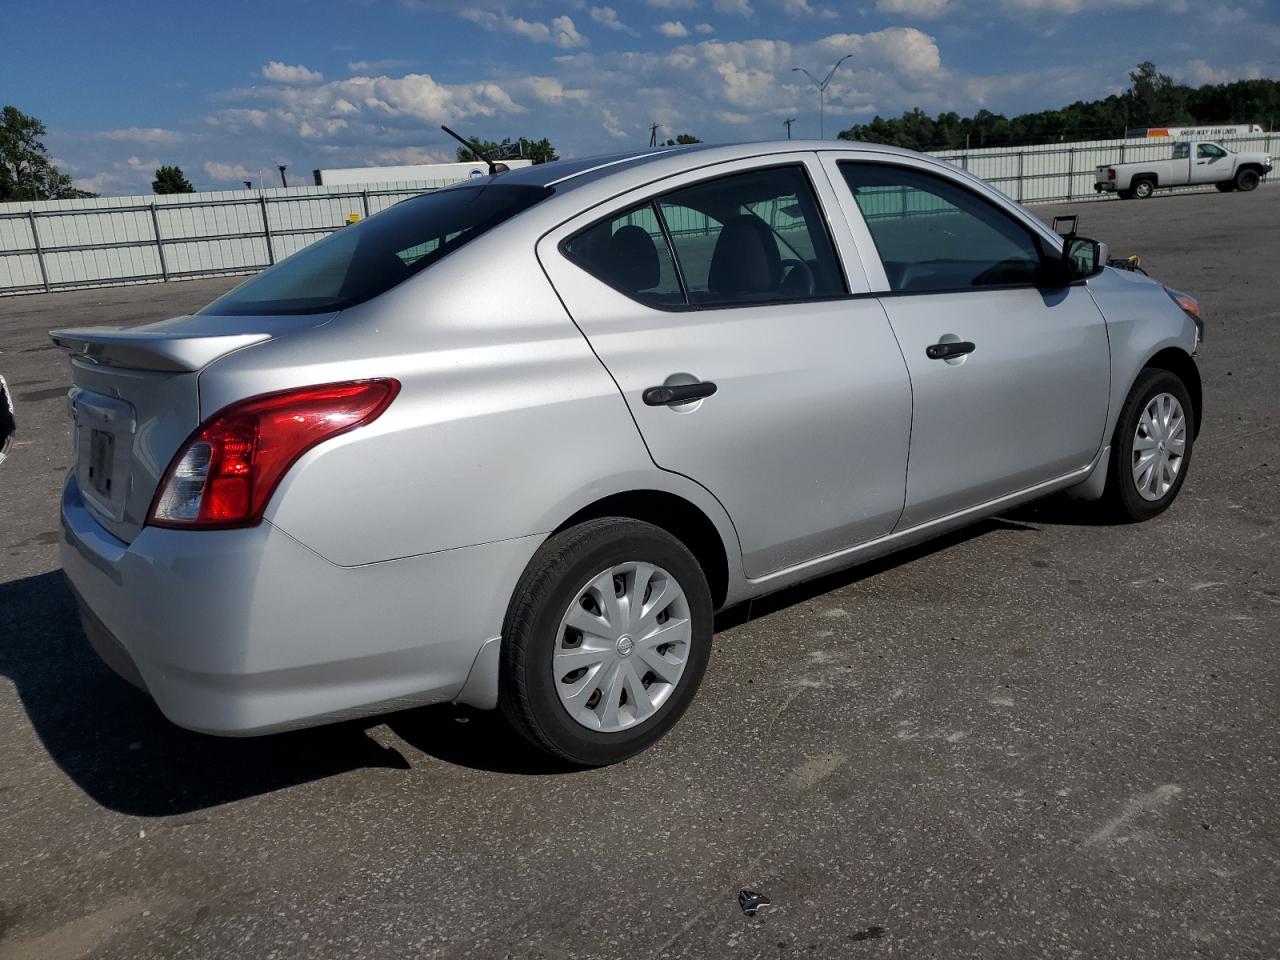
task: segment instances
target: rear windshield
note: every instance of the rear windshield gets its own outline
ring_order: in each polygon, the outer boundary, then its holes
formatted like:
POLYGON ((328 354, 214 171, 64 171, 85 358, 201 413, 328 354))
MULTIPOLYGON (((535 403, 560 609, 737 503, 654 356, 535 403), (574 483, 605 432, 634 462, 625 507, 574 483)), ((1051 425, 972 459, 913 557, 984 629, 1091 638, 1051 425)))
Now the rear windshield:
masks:
POLYGON ((341 229, 280 262, 204 308, 200 313, 227 316, 323 313, 336 311, 365 301, 393 287, 479 235, 537 203, 552 192, 548 187, 488 183, 438 191, 406 200, 362 222, 341 229))

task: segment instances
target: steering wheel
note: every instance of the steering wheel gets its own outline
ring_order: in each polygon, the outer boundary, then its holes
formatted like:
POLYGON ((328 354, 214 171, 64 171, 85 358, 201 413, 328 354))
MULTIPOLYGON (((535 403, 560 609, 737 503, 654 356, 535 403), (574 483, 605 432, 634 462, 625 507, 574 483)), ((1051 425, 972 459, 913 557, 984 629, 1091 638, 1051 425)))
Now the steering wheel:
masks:
POLYGON ((813 271, 809 265, 801 259, 782 259, 783 277, 780 288, 786 290, 797 290, 807 296, 812 296, 815 291, 815 279, 813 271), (796 282, 796 277, 800 277, 800 284, 796 282))

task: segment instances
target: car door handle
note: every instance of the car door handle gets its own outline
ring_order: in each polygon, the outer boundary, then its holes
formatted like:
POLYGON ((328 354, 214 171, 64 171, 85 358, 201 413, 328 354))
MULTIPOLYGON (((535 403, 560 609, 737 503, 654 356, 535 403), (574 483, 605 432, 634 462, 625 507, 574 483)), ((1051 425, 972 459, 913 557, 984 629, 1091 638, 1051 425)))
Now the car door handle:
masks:
POLYGON ((926 356, 930 359, 946 359, 971 353, 977 348, 973 342, 965 341, 944 341, 926 347, 926 356))
POLYGON ((717 384, 709 381, 701 381, 697 383, 649 387, 643 391, 642 398, 645 404, 651 406, 673 405, 713 396, 717 391, 717 384))

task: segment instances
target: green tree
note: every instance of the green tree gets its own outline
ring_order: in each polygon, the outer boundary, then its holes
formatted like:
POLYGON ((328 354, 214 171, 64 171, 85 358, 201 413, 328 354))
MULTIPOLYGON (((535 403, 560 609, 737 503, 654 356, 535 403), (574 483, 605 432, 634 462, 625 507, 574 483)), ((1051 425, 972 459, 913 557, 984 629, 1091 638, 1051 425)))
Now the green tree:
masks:
POLYGON ((190 193, 196 192, 193 185, 186 179, 181 168, 176 166, 163 166, 156 170, 152 186, 154 194, 167 194, 190 193))
POLYGON ((73 187, 69 176, 60 172, 50 161, 41 138, 46 135, 46 127, 38 118, 25 114, 13 105, 6 105, 0 113, 0 201, 57 199, 90 195, 73 187))
POLYGON ((681 133, 674 138, 666 141, 666 146, 687 145, 702 143, 701 139, 687 133, 681 133))
POLYGON ((1130 73, 1131 87, 1123 93, 1092 101, 1080 101, 1061 107, 1007 118, 984 109, 967 118, 948 112, 933 118, 916 108, 895 119, 877 116, 866 124, 855 124, 838 135, 843 139, 882 143, 919 150, 940 150, 1034 144, 1124 137, 1126 128, 1169 125, 1251 123, 1271 129, 1280 116, 1280 80, 1243 80, 1194 88, 1177 84, 1150 62, 1143 62, 1130 73))
MULTIPOLYGON (((492 156, 496 160, 521 157, 532 160, 535 165, 559 159, 554 148, 549 139, 545 137, 536 141, 526 138, 520 138, 521 144, 519 152, 515 152, 515 147, 511 138, 505 138, 500 144, 471 137, 471 143, 482 151, 492 156), (512 151, 508 156, 507 151, 512 151)), ((459 146, 455 152, 458 162, 473 162, 481 159, 474 151, 459 146)))

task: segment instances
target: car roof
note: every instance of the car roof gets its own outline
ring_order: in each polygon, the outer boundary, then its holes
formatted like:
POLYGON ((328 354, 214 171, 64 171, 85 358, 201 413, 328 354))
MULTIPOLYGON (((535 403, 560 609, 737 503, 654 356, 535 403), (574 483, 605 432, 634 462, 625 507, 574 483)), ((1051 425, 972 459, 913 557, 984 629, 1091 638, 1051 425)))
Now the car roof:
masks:
POLYGON ((634 179, 639 182, 674 172, 687 160, 699 166, 739 159, 798 152, 854 150, 878 152, 893 155, 917 156, 913 152, 894 147, 857 141, 803 140, 775 140, 724 144, 699 144, 657 148, 554 161, 522 168, 501 174, 501 183, 556 187, 558 191, 580 188, 607 178, 634 179))

